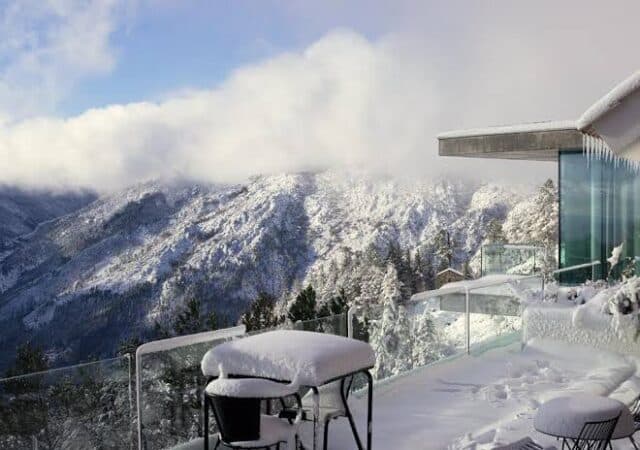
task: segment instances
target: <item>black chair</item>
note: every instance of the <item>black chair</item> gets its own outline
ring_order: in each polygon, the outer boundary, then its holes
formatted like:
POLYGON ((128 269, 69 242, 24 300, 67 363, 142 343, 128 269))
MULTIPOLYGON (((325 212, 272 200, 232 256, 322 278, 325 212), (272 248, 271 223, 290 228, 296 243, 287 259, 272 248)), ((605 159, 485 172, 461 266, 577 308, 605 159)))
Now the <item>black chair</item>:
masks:
POLYGON ((281 449, 281 445, 290 443, 293 436, 297 448, 297 428, 302 416, 302 407, 301 400, 297 392, 297 386, 278 383, 266 379, 243 378, 232 379, 224 378, 218 378, 207 385, 203 396, 205 449, 208 450, 208 434, 209 410, 212 409, 219 431, 215 450, 222 444, 231 449, 281 449), (261 404, 263 400, 282 399, 290 396, 294 397, 298 405, 296 419, 290 422, 285 421, 276 416, 261 413, 261 404))
MULTIPOLYGON (((319 402, 319 414, 318 421, 323 423, 324 429, 323 449, 327 450, 328 446, 328 439, 329 425, 332 420, 342 417, 350 419, 350 425, 353 429, 354 425, 345 406, 350 393, 354 378, 355 376, 351 375, 342 379, 327 384, 318 388, 319 402)), ((306 395, 302 398, 303 420, 313 420, 314 414, 314 390, 309 390, 306 395)), ((291 420, 294 413, 283 404, 283 408, 279 416, 291 420)))
POLYGON ((573 442, 572 450, 582 450, 586 449, 593 450, 606 450, 607 448, 611 449, 611 440, 619 418, 620 414, 615 417, 607 420, 601 421, 586 422, 582 428, 578 438, 573 442))

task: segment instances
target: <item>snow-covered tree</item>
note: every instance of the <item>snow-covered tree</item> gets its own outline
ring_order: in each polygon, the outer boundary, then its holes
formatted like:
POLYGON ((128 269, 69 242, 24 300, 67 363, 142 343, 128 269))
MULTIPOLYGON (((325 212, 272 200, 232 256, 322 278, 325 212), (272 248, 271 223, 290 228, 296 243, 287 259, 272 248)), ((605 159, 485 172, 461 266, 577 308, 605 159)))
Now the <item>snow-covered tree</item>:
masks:
POLYGON ((381 284, 380 291, 382 306, 382 313, 379 319, 373 322, 370 340, 376 354, 376 364, 374 370, 375 376, 380 379, 408 370, 412 367, 412 358, 410 332, 410 321, 406 309, 400 303, 402 299, 401 286, 396 269, 393 265, 389 264, 381 284))
POLYGON ((486 243, 495 244, 506 243, 506 238, 503 229, 502 223, 499 219, 493 218, 487 226, 487 230, 485 240, 486 243))
POLYGON ((249 310, 242 315, 241 319, 241 323, 245 325, 247 331, 252 331, 271 328, 277 326, 282 322, 282 318, 275 312, 276 299, 272 295, 265 293, 260 293, 257 298, 252 304, 249 310))
POLYGON ((451 267, 455 250, 453 242, 449 231, 442 228, 438 233, 435 240, 435 252, 438 259, 438 269, 443 270, 449 267, 451 267))
POLYGON ((312 320, 317 317, 316 307, 317 305, 316 292, 312 286, 310 284, 298 294, 294 302, 290 305, 288 315, 289 319, 293 322, 312 320))
POLYGON ((437 360, 442 357, 444 349, 444 340, 434 322, 433 317, 429 310, 425 308, 424 313, 415 319, 412 336, 413 337, 412 356, 414 367, 422 366, 437 360))

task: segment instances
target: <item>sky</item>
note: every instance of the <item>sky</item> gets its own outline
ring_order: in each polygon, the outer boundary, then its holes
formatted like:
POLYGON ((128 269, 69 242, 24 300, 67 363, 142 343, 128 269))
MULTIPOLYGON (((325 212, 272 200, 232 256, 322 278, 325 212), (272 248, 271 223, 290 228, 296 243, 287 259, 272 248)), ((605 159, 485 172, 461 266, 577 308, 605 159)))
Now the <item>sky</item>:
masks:
POLYGON ((50 189, 84 187, 108 192, 151 178, 179 177, 214 182, 240 182, 253 175, 333 168, 363 169, 403 177, 465 177, 538 182, 556 174, 554 163, 483 161, 437 157, 437 134, 445 130, 545 120, 576 119, 588 106, 637 69, 635 18, 640 14, 640 1, 585 2, 572 0, 494 1, 327 0, 321 1, 241 0, 0 0, 0 183, 50 189))

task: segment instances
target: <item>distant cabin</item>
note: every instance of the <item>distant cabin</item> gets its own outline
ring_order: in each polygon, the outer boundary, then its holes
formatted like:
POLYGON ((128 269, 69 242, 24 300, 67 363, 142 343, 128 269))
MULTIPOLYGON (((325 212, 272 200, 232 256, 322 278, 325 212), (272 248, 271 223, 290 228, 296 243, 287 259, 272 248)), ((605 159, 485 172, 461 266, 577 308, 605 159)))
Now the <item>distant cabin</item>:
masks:
POLYGON ((448 283, 453 282, 462 281, 466 279, 465 275, 461 272, 452 268, 446 268, 436 274, 435 280, 436 288, 438 289, 444 285, 448 283))

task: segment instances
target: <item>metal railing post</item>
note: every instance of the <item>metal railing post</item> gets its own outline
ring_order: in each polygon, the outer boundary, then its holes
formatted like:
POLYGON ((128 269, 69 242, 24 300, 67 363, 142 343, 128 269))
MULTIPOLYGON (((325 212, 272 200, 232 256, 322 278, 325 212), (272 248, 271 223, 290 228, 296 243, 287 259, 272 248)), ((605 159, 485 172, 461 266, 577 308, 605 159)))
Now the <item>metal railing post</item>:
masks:
POLYGON ((470 300, 469 291, 468 287, 465 287, 465 328, 466 350, 467 354, 470 354, 470 300))
POLYGON ((355 308, 356 307, 352 306, 348 309, 347 314, 347 335, 349 338, 353 338, 353 317, 355 309, 355 308))
POLYGON ((136 351, 135 360, 136 389, 136 405, 137 427, 138 446, 138 450, 142 450, 145 446, 143 445, 142 426, 141 401, 141 356, 140 347, 138 347, 136 351))

